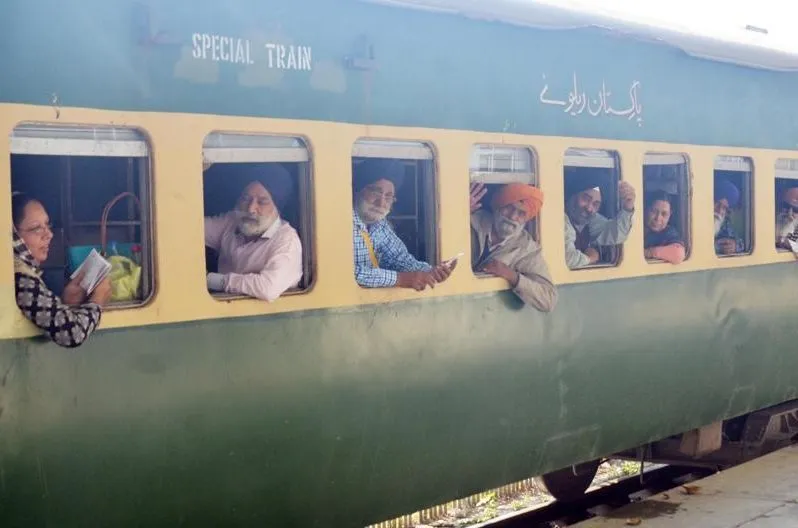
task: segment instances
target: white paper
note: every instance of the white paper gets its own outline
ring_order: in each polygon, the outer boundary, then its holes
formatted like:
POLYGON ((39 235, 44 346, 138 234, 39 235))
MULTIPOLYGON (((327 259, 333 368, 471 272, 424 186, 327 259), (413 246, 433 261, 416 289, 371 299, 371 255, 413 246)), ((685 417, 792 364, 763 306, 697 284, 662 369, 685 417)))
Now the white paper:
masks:
POLYGON ((106 260, 94 249, 92 250, 84 261, 75 271, 70 277, 73 279, 78 276, 81 272, 85 270, 85 274, 82 279, 80 286, 90 295, 100 282, 107 276, 111 269, 111 264, 106 260))

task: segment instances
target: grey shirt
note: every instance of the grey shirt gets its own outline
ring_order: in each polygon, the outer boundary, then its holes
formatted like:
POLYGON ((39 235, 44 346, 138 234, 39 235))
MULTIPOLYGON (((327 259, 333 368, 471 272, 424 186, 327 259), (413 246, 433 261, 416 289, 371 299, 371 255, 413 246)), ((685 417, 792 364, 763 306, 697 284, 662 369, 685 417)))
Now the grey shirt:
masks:
MULTIPOLYGON (((609 219, 599 214, 595 214, 592 219, 582 228, 589 230, 591 243, 601 246, 609 246, 624 243, 632 227, 633 212, 622 209, 614 219, 609 219)), ((572 269, 580 268, 590 264, 589 257, 577 249, 575 245, 577 235, 576 230, 566 212, 565 217, 565 256, 568 267, 572 269)))
MULTIPOLYGON (((541 252, 541 247, 525 229, 512 237, 504 240, 500 245, 490 251, 489 258, 498 260, 508 266, 519 274, 519 281, 513 290, 515 294, 525 302, 544 312, 550 312, 556 305, 559 296, 550 276, 548 268, 541 252)), ((472 233, 475 237, 477 247, 473 248, 472 254, 481 255, 485 250, 485 246, 492 229, 493 216, 489 211, 479 210, 471 214, 471 221, 472 233)))

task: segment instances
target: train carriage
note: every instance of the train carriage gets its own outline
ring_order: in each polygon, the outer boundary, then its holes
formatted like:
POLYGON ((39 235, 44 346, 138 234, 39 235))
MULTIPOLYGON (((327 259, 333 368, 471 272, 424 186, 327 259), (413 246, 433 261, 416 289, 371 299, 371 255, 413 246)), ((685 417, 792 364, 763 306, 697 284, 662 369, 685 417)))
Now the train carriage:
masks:
POLYGON ((357 527, 539 474, 563 497, 582 490, 600 458, 613 455, 719 464, 791 438, 798 387, 795 256, 774 246, 778 194, 798 178, 797 55, 753 41, 738 43, 531 2, 501 2, 463 7, 445 0, 411 1, 232 0, 225 2, 104 0, 7 0, 0 9, 0 132, 9 139, 0 143, 0 231, 10 234, 0 264, 0 526, 274 526, 357 527), (143 288, 134 300, 110 305, 97 332, 79 349, 67 351, 40 337, 15 306, 9 208, 11 190, 36 193, 50 210, 55 234, 44 277, 56 290, 71 270, 73 248, 97 244, 102 225, 116 244, 140 246, 143 288), (303 281, 274 302, 208 293, 205 277, 215 264, 204 251, 202 217, 228 210, 250 171, 279 162, 294 182, 282 215, 297 229, 303 245, 303 281), (515 181, 537 184, 546 195, 542 215, 527 228, 538 239, 559 293, 559 304, 547 315, 521 304, 502 279, 471 272, 468 197, 471 181, 494 185, 515 181), (352 275, 352 166, 368 158, 400 159, 406 178, 391 218, 397 232, 416 256, 434 264, 465 252, 450 280, 424 292, 360 288, 352 275), (592 177, 607 191, 603 212, 612 217, 618 210, 617 182, 628 181, 637 191, 633 230, 624 244, 603 251, 601 264, 573 271, 565 264, 563 211, 569 180, 592 177), (686 239, 687 259, 677 266, 644 258, 642 197, 650 189, 674 194, 674 218, 686 239), (733 222, 744 243, 735 255, 717 255, 713 241, 713 182, 720 177, 736 182, 742 196, 733 222), (103 223, 102 208, 120 193, 134 193, 141 205, 118 205, 103 223))

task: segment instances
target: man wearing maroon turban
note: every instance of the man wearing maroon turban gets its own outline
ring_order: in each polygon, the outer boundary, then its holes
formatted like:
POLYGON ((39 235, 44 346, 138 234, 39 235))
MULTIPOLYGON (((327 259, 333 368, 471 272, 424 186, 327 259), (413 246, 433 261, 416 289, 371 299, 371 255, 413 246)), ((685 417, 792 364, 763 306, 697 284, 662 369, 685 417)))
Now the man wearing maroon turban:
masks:
POLYGON ((538 244, 525 228, 526 223, 538 215, 543 204, 543 193, 534 186, 518 183, 512 183, 500 187, 493 195, 490 201, 490 212, 481 208, 480 199, 484 194, 484 185, 472 184, 471 195, 472 262, 474 271, 482 271, 504 278, 511 286, 515 294, 525 302, 544 312, 550 312, 556 304, 558 295, 538 244))

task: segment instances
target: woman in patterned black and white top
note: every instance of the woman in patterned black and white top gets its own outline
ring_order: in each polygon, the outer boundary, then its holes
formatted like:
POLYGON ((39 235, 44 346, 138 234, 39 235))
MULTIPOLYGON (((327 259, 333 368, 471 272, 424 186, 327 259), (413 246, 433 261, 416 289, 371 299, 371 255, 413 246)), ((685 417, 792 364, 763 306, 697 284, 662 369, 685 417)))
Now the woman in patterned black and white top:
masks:
POLYGON ((80 346, 99 325, 103 305, 107 303, 111 295, 110 279, 103 280, 88 297, 79 284, 82 277, 77 277, 67 284, 60 299, 43 283, 41 265, 49 255, 49 246, 53 236, 46 211, 40 201, 21 194, 15 194, 12 198, 12 210, 14 227, 13 240, 16 303, 27 319, 46 332, 57 345, 70 348, 80 346))

